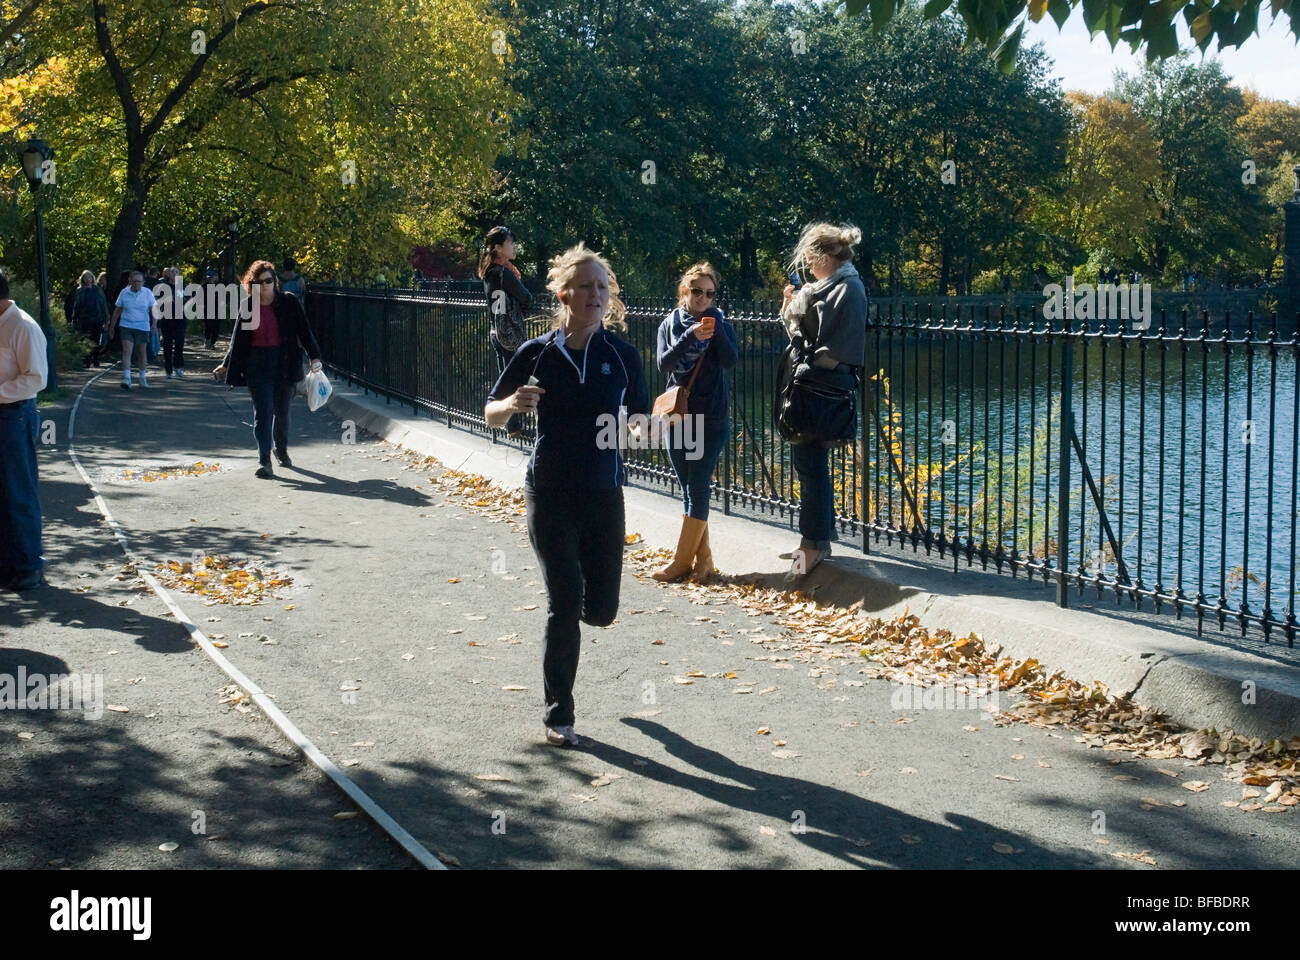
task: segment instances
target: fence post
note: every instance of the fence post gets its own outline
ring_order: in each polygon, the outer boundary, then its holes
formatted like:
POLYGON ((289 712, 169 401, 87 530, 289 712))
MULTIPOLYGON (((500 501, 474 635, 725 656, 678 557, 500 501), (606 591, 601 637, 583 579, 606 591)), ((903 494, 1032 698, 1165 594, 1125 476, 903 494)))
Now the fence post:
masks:
MULTIPOLYGON (((861 533, 862 537, 862 551, 865 555, 870 552, 869 545, 868 493, 869 489, 867 468, 869 445, 867 434, 867 385, 866 367, 864 366, 860 377, 858 402, 859 406, 859 417, 857 446, 860 452, 860 467, 858 475, 861 533)), ((869 332, 869 345, 876 343, 869 332)))
POLYGON ((1071 433, 1073 429, 1072 390, 1073 343, 1069 328, 1071 324, 1067 318, 1062 339, 1060 411, 1057 548, 1057 604, 1061 607, 1068 607, 1067 571, 1066 567, 1069 532, 1069 520, 1068 509, 1071 445, 1071 433))
POLYGON ((730 515, 730 492, 733 480, 732 475, 732 463, 731 448, 734 442, 734 421, 728 421, 727 435, 723 451, 724 459, 723 504, 723 515, 730 515))

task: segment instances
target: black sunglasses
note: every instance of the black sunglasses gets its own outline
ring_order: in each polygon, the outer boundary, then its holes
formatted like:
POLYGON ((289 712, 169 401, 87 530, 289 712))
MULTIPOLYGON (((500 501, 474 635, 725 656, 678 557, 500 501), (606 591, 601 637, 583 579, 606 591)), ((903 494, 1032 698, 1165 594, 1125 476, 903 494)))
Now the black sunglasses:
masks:
POLYGON ((714 299, 716 296, 716 290, 705 291, 699 288, 692 287, 689 292, 695 296, 703 296, 709 299, 714 299))

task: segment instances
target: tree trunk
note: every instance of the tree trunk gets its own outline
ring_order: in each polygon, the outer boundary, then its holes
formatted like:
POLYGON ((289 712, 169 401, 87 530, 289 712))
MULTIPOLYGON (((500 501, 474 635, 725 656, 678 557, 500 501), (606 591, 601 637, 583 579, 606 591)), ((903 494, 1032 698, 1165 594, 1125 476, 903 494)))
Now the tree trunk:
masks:
POLYGON ((945 297, 948 293, 951 268, 951 252, 949 243, 945 240, 941 242, 941 255, 940 270, 938 286, 938 294, 945 297))
POLYGON ((144 206, 144 196, 129 187, 115 221, 108 246, 106 271, 110 290, 116 282, 121 273, 132 268, 134 260, 134 251, 139 235, 144 206))

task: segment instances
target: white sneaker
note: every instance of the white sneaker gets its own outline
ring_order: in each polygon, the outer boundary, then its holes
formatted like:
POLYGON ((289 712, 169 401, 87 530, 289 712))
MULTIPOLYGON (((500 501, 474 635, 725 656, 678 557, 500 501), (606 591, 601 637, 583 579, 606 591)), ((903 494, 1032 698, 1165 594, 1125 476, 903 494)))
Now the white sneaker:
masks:
POLYGON ((562 745, 567 743, 573 746, 578 746, 581 742, 577 736, 572 725, 568 725, 555 728, 548 727, 546 733, 547 742, 553 745, 562 745))
POLYGON ((175 371, 175 375, 177 379, 184 378, 184 370, 178 367, 175 371))
POLYGON ((150 387, 147 376, 144 372, 141 372, 139 376, 140 386, 146 389, 150 387))
POLYGON ((175 375, 171 372, 167 372, 166 374, 166 378, 168 379, 172 379, 175 375))

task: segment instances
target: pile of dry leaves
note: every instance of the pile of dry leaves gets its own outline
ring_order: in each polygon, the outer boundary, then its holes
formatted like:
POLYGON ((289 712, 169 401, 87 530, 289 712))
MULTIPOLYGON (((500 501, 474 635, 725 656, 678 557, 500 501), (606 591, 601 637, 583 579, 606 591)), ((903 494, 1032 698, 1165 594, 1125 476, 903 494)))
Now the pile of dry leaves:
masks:
POLYGON ((140 473, 130 470, 123 471, 123 479, 150 482, 181 477, 193 477, 211 473, 220 472, 220 463, 206 463, 201 460, 193 464, 175 467, 153 469, 140 473))
POLYGON ((279 590, 292 584, 292 579, 274 570, 258 566, 255 560, 249 559, 234 560, 227 556, 204 556, 193 561, 166 561, 155 566, 156 576, 164 586, 180 589, 206 597, 205 605, 223 604, 250 605, 280 596, 279 590))

